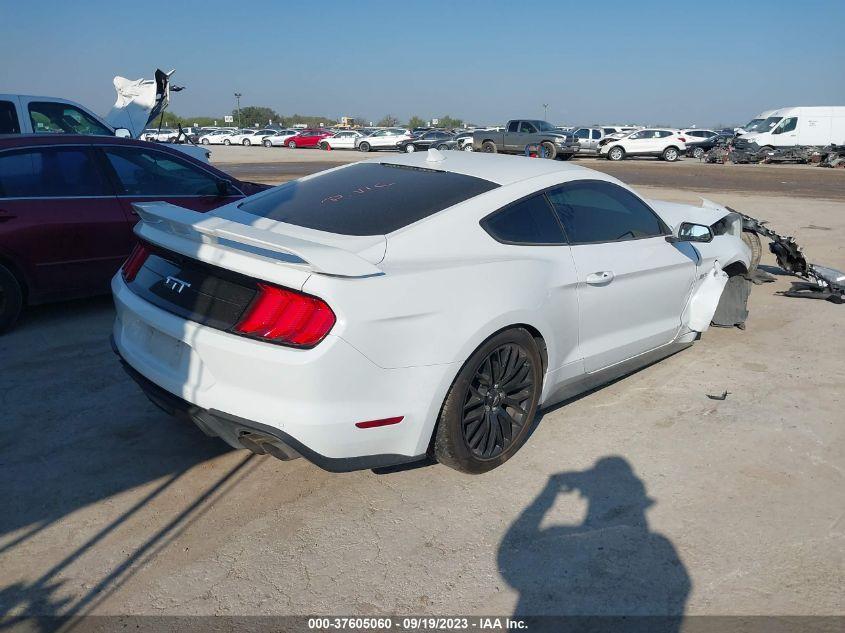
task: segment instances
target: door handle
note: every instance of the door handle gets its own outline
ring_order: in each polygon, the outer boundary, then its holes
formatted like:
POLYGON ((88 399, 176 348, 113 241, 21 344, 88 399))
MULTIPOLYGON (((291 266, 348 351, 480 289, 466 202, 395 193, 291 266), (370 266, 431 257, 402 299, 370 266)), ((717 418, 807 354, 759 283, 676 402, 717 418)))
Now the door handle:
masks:
POLYGON ((609 284, 613 280, 614 276, 613 272, 609 271, 601 271, 587 275, 585 280, 587 284, 600 286, 609 284))

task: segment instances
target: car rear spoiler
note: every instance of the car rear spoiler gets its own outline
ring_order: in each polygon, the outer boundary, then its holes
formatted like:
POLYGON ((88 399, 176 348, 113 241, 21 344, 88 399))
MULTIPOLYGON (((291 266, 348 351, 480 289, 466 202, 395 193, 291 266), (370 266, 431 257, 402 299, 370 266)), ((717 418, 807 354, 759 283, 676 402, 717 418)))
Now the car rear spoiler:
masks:
POLYGON ((145 224, 155 230, 191 239, 193 233, 204 242, 230 248, 225 242, 233 242, 246 247, 243 251, 289 264, 304 265, 317 273, 346 277, 363 277, 384 274, 381 269, 356 254, 337 247, 257 228, 215 216, 211 216, 163 202, 134 203, 132 206, 143 222, 135 229, 142 237, 145 224), (289 256, 280 259, 279 254, 289 256), (291 260, 290 255, 300 261, 291 260))

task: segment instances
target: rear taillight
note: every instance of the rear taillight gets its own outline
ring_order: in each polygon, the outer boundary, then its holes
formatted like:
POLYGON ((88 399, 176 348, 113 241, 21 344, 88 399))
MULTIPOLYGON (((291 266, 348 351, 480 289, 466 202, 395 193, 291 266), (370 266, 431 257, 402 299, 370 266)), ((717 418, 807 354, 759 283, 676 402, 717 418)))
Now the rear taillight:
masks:
POLYGON ((278 343, 300 347, 312 347, 318 343, 329 333, 336 321, 335 315, 329 306, 320 299, 291 290, 265 284, 258 283, 258 294, 234 329, 241 334, 273 341, 278 343))
POLYGON ((678 137, 678 140, 681 142, 686 142, 686 139, 683 137, 678 137))
POLYGON ((124 281, 129 282, 133 281, 144 263, 150 254, 149 248, 144 243, 137 243, 130 255, 124 264, 121 270, 124 281))

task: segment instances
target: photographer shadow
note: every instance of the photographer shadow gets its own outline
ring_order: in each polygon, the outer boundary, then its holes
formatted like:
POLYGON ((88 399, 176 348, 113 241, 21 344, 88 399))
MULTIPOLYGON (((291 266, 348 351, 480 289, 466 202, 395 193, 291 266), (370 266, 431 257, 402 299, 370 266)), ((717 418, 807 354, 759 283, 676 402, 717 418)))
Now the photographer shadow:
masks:
MULTIPOLYGON (((674 547, 667 538, 650 530, 645 512, 654 503, 627 461, 618 455, 599 459, 589 470, 557 473, 551 476, 545 488, 511 525, 498 548, 499 573, 520 593, 514 616, 530 619, 534 616, 566 616, 566 630, 679 631, 691 585, 689 576, 674 547), (561 493, 578 492, 589 503, 586 515, 581 524, 540 526, 561 493)), ((531 630, 559 629, 563 622, 539 618, 531 630)))

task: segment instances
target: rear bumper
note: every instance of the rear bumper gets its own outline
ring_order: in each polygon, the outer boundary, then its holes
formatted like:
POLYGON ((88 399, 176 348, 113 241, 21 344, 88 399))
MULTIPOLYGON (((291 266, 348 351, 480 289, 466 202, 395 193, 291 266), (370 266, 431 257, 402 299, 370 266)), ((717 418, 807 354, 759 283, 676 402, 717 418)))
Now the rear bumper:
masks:
POLYGON ((160 309, 130 291, 118 274, 111 283, 117 312, 113 333, 113 346, 132 375, 152 401, 169 412, 189 418, 209 434, 219 436, 233 447, 256 449, 245 435, 253 433, 277 448, 291 457, 299 454, 329 471, 342 471, 412 462, 425 455, 436 418, 457 367, 452 364, 394 369, 382 369, 341 338, 330 334, 320 345, 308 350, 287 348, 241 337, 197 324, 160 309), (355 423, 401 416, 402 422, 389 426, 361 429, 355 423))
POLYGON ((309 448, 293 437, 276 428, 212 409, 205 409, 171 393, 152 382, 132 367, 121 355, 111 336, 112 349, 118 357, 124 370, 137 383, 149 400, 159 408, 173 417, 196 424, 206 435, 219 437, 235 448, 246 448, 260 454, 270 454, 282 460, 288 460, 303 457, 323 469, 332 472, 345 472, 391 466, 419 461, 425 458, 426 454, 411 457, 393 454, 385 454, 346 458, 334 458, 323 455, 309 448))

